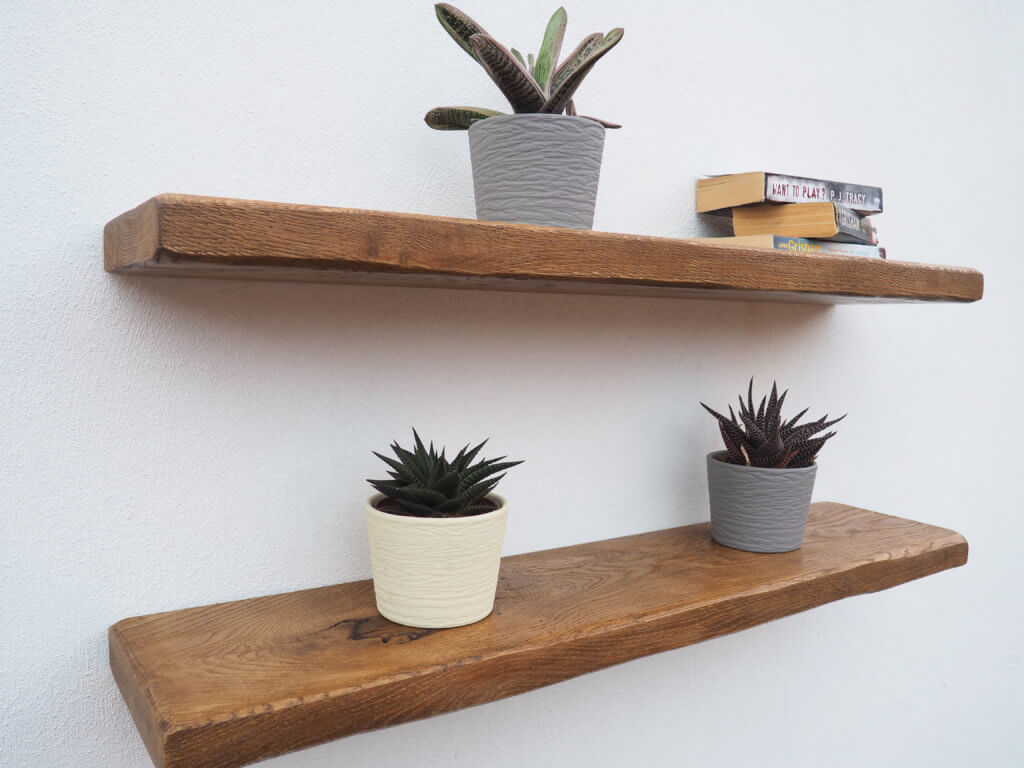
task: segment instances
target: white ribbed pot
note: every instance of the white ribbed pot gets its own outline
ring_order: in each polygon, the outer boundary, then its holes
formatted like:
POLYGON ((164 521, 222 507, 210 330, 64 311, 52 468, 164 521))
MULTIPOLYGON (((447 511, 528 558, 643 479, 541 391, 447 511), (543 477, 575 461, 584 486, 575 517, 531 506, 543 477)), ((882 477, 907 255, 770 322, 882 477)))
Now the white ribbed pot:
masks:
POLYGON ((477 219, 584 229, 592 229, 606 128, 595 121, 575 116, 548 114, 514 114, 491 117, 474 123, 468 129, 477 215, 477 219))
POLYGON ((493 610, 508 510, 507 501, 494 494, 487 496, 501 506, 493 511, 468 517, 430 518, 395 515, 377 509, 375 505, 385 497, 377 493, 366 502, 366 509, 375 596, 378 609, 382 616, 399 624, 419 628, 445 628, 465 625, 484 619, 493 610))
POLYGON ((813 489, 817 465, 801 468, 774 469, 737 465, 720 461, 725 452, 715 452, 707 455, 707 466, 712 538, 719 543, 734 549, 762 553, 778 553, 796 550, 802 545, 813 489))

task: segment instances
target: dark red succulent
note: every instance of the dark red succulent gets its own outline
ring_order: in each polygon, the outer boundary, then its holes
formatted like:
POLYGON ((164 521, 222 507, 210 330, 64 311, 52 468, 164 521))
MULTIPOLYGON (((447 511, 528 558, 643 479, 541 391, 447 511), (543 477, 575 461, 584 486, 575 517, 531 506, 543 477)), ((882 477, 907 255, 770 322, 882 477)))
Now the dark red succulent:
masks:
POLYGON ((747 403, 740 395, 738 419, 730 405, 728 418, 703 403, 700 404, 718 420, 726 451, 721 460, 728 463, 765 468, 794 468, 807 467, 813 464, 824 443, 837 433, 832 432, 816 437, 822 431, 842 420, 845 415, 829 422, 827 414, 819 420, 802 424, 797 423, 808 409, 804 410, 788 421, 782 421, 781 409, 788 390, 779 396, 775 381, 770 395, 763 398, 755 411, 752 392, 753 382, 752 377, 748 386, 747 403))

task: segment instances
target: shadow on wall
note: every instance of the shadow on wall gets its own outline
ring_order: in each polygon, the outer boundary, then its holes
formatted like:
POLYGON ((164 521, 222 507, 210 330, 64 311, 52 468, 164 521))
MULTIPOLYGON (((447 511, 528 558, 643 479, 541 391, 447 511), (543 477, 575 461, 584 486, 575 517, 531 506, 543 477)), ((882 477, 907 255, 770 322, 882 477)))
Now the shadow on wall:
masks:
POLYGON ((791 333, 801 337, 811 328, 826 322, 833 305, 681 298, 657 298, 454 289, 388 287, 110 275, 125 303, 128 315, 139 321, 158 324, 174 321, 202 324, 203 334, 231 337, 238 333, 257 335, 266 343, 306 338, 310 344, 360 333, 401 343, 402 339, 443 344, 453 338, 515 344, 517 339, 527 340, 587 337, 633 337, 647 340, 686 339, 699 345, 702 338, 713 336, 739 344, 766 336, 781 342, 791 333))
MULTIPOLYGON (((730 401, 751 374, 791 381, 835 341, 828 331, 838 316, 829 305, 399 288, 107 275, 116 296, 112 322, 122 339, 120 364, 145 369, 138 408, 149 407, 146 393, 158 382, 170 413, 200 411, 196 428, 238 435, 240 420, 258 415, 251 440, 271 443, 267 451, 319 446, 316 452, 333 457, 337 477, 365 478, 370 434, 390 439, 405 434, 412 423, 427 433, 466 441, 476 435, 497 437, 502 453, 529 455, 530 461, 512 482, 521 509, 544 509, 551 466, 595 480, 585 495, 566 500, 561 515, 567 520, 608 515, 602 535, 623 535, 642 523, 615 514, 616 504, 645 503, 645 528, 669 527, 705 518, 704 471, 702 456, 718 438, 714 424, 698 405, 700 399, 730 401), (601 480, 626 466, 652 479, 631 502, 631 485, 601 480), (597 514, 586 504, 591 495, 609 501, 597 514), (336 425, 344 425, 345 442, 339 442, 336 425), (600 445, 597 458, 582 460, 600 445)), ((560 545, 570 526, 539 540, 510 540, 510 550, 560 545)))

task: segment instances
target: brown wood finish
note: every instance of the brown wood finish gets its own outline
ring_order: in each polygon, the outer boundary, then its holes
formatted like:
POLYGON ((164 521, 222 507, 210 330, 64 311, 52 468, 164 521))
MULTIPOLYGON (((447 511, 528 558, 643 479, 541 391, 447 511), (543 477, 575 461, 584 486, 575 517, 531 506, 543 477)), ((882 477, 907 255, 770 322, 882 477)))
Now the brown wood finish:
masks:
POLYGON ((719 245, 680 239, 562 229, 407 214, 178 195, 160 195, 109 222, 104 231, 105 268, 112 272, 198 277, 337 282, 365 284, 655 296, 682 296, 837 303, 856 301, 976 301, 983 296, 983 275, 969 268, 719 245))
POLYGON ((780 555, 760 555, 728 549, 711 541, 707 523, 504 558, 494 614, 477 624, 448 630, 420 630, 395 625, 376 614, 370 580, 123 620, 110 629, 110 657, 114 676, 156 765, 171 768, 229 768, 342 736, 441 713, 513 695, 631 659, 716 637, 850 596, 889 588, 967 562, 968 543, 955 532, 834 503, 814 504, 803 549, 780 555))

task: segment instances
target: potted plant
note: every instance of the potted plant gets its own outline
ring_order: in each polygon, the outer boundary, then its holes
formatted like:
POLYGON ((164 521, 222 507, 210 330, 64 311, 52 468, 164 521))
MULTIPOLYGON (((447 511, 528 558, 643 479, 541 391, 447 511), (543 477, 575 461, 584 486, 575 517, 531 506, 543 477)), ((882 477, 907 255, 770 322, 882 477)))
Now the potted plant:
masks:
POLYGON ((802 545, 817 466, 815 462, 821 447, 836 433, 818 434, 846 416, 828 422, 828 415, 814 422, 797 424, 808 408, 784 422, 780 413, 787 393, 778 394, 776 384, 755 410, 751 378, 746 403, 740 395, 738 420, 730 405, 729 418, 701 403, 718 421, 725 450, 708 454, 707 461, 712 538, 720 544, 745 551, 771 553, 793 551, 802 545))
POLYGON ((424 121, 437 130, 468 130, 478 219, 589 229, 592 225, 606 128, 619 128, 617 124, 577 114, 572 97, 595 64, 623 38, 623 28, 587 36, 562 62, 558 62, 567 21, 566 9, 560 7, 549 21, 538 54, 524 57, 517 49, 504 47, 470 17, 445 2, 435 6, 437 18, 452 38, 481 65, 509 101, 514 114, 505 114, 489 109, 462 106, 440 107, 428 111, 424 121))
POLYGON ((522 463, 500 459, 475 460, 487 440, 470 449, 468 445, 450 460, 431 443, 428 449, 414 429, 414 448, 410 452, 395 442, 390 446, 396 459, 374 452, 389 468, 389 480, 367 480, 379 493, 367 500, 366 509, 375 596, 380 614, 396 623, 419 628, 455 627, 475 622, 487 617, 493 609, 508 508, 506 501, 492 492, 507 469, 522 463))

